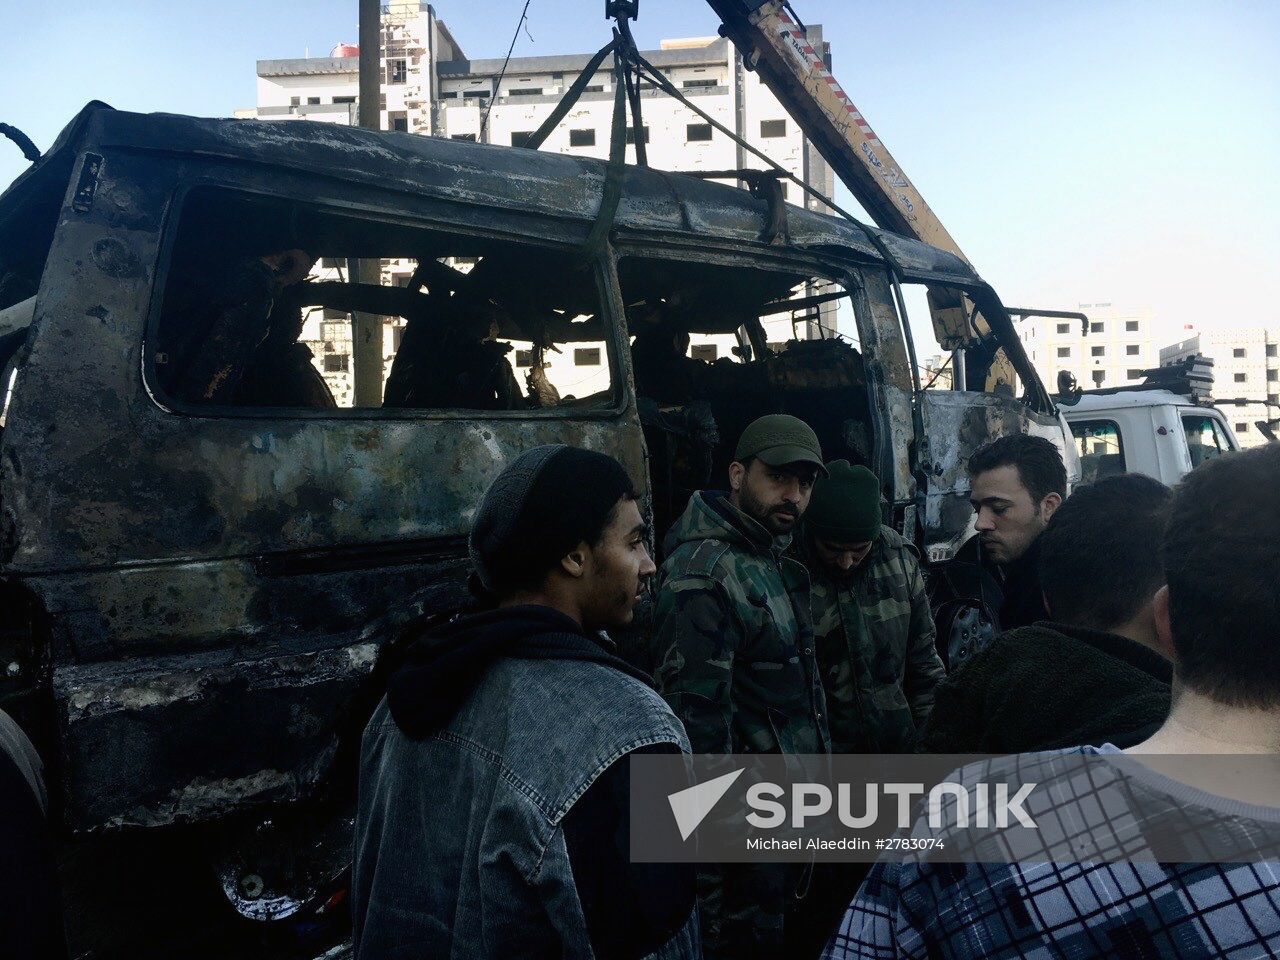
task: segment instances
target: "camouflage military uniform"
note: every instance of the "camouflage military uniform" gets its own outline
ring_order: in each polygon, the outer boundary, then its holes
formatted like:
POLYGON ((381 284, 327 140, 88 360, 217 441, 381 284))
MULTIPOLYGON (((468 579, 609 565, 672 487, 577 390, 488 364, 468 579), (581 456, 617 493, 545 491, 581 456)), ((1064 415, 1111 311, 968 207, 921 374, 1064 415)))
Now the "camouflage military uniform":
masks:
POLYGON ((822 678, 825 689, 833 747, 836 753, 894 753, 911 751, 916 733, 933 706, 935 689, 946 674, 935 647, 935 630, 923 579, 913 546, 890 528, 885 526, 849 585, 841 585, 828 578, 808 554, 808 538, 801 524, 792 553, 808 565, 812 578, 812 615, 822 678))
MULTIPOLYGON (((809 617, 809 582, 803 565, 787 557, 765 528, 733 507, 722 493, 696 493, 665 541, 667 557, 659 572, 654 620, 655 646, 666 653, 656 675, 658 686, 686 727, 693 753, 827 753, 831 748, 809 617)), ((808 882, 804 869, 793 865, 745 864, 714 867, 699 872, 699 896, 706 956, 775 956, 782 952, 786 912, 795 905, 794 893, 808 882)))

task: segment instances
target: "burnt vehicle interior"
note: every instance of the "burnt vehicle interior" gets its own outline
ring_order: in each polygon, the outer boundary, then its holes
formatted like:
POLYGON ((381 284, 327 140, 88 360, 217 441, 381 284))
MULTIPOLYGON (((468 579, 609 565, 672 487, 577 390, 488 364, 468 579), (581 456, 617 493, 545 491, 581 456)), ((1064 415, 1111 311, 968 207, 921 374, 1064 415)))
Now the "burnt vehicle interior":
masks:
POLYGON ((855 343, 836 332, 837 310, 850 307, 848 294, 835 282, 803 273, 682 260, 623 257, 617 266, 632 342, 631 353, 639 410, 649 452, 655 528, 660 537, 682 512, 693 490, 723 487, 735 440, 749 422, 766 413, 789 412, 809 422, 819 435, 826 458, 871 463, 872 424, 863 359, 855 343))
MULTIPOLYGON (((202 413, 326 416, 358 415, 531 415, 617 409, 620 393, 609 320, 593 266, 570 252, 363 216, 309 204, 206 187, 192 190, 182 201, 163 297, 149 340, 148 372, 160 402, 202 413), (352 315, 358 311, 384 318, 379 406, 356 402, 352 315), (377 283, 352 281, 352 260, 382 261, 377 283)), ((753 418, 769 412, 790 412, 815 425, 827 457, 871 463, 872 425, 863 359, 854 342, 836 332, 837 312, 853 310, 841 285, 805 272, 626 255, 617 262, 639 408, 648 447, 656 529, 660 538, 696 489, 723 484, 733 440, 753 418)))
POLYGON ((331 415, 341 410, 531 412, 549 410, 611 409, 618 401, 609 328, 593 266, 566 253, 535 246, 369 218, 301 203, 206 188, 191 191, 183 205, 149 360, 159 398, 176 406, 220 407, 231 413, 284 408, 331 415), (353 386, 352 313, 385 317, 378 404, 357 403, 353 386), (376 283, 352 280, 350 260, 382 261, 376 283))

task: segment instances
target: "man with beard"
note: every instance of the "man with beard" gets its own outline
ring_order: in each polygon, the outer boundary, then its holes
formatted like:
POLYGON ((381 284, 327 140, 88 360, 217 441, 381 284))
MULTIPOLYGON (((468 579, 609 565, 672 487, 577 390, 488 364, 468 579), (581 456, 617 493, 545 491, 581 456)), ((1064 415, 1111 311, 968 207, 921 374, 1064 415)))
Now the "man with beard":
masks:
MULTIPOLYGON (((654 622, 656 648, 666 653, 657 673, 658 686, 686 727, 692 752, 710 754, 749 753, 820 754, 830 749, 821 678, 816 661, 810 617, 809 577, 802 564, 783 555, 820 471, 825 473, 818 438, 806 423, 785 414, 757 418, 742 434, 729 469, 729 492, 696 492, 665 540, 667 558, 660 570, 654 622)), ((809 886, 809 873, 788 865, 721 865, 699 872, 699 890, 704 950, 708 957, 784 956, 794 938, 795 908, 809 886)))
POLYGON ((915 547, 882 522, 879 481, 869 469, 840 460, 828 464, 828 476, 818 481, 793 549, 812 575, 812 608, 816 646, 823 675, 834 753, 910 753, 917 730, 927 717, 945 670, 935 648, 935 629, 915 547))

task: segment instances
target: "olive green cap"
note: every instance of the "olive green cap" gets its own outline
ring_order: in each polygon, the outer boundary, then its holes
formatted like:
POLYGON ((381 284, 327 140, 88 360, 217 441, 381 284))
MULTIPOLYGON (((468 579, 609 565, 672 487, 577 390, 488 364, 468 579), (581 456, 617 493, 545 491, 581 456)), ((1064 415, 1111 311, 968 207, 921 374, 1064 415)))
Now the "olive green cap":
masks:
POLYGON ((746 427, 739 440, 733 457, 738 462, 754 457, 771 466, 780 466, 799 462, 810 463, 816 466, 820 474, 825 475, 827 471, 823 461, 820 444, 816 434, 809 425, 794 416, 783 414, 772 414, 758 418, 746 427))
POLYGON ((804 517, 805 529, 818 538, 843 543, 863 543, 875 540, 879 534, 882 522, 879 482, 875 475, 864 466, 853 466, 845 460, 836 460, 827 465, 828 475, 815 483, 809 505, 804 517))

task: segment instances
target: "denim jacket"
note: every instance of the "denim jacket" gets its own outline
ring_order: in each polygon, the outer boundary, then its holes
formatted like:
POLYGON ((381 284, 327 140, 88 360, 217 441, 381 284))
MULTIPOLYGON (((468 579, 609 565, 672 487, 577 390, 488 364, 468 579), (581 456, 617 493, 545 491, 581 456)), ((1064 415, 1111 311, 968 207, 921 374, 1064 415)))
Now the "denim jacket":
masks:
MULTIPOLYGON (((601 664, 563 660, 504 659, 494 664, 449 724, 419 742, 399 730, 384 699, 367 726, 362 747, 353 882, 354 938, 356 958, 593 957, 561 825, 574 803, 614 761, 641 747, 665 743, 689 751, 683 728, 661 697, 634 678, 601 664)), ((699 957, 696 910, 686 925, 656 956, 676 960, 699 957)))

